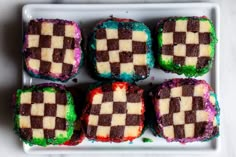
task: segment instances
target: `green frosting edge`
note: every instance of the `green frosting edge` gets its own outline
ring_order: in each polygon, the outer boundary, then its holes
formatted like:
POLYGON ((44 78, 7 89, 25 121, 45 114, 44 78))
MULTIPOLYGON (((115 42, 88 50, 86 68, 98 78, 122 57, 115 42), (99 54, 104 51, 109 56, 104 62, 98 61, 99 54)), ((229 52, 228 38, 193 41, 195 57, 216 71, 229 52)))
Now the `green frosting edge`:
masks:
POLYGON ((151 32, 147 26, 143 23, 139 22, 120 22, 114 21, 111 19, 108 20, 98 25, 94 28, 93 33, 90 40, 89 44, 89 48, 91 55, 90 54, 90 59, 93 64, 96 75, 102 78, 109 79, 115 78, 115 79, 131 82, 139 80, 144 79, 149 76, 149 74, 145 77, 143 78, 138 75, 134 74, 122 73, 118 76, 113 76, 112 73, 103 73, 101 74, 97 71, 96 66, 96 39, 95 37, 96 33, 95 33, 98 29, 105 28, 109 28, 118 29, 118 25, 123 25, 127 27, 128 28, 132 28, 132 30, 140 31, 144 31, 147 35, 147 48, 148 46, 147 55, 147 64, 148 68, 153 68, 154 66, 155 59, 154 58, 152 48, 152 43, 151 32))
POLYGON ((20 137, 19 128, 20 130, 19 123, 19 119, 20 97, 21 93, 27 92, 31 92, 35 90, 40 91, 55 92, 58 90, 54 87, 45 87, 39 90, 37 86, 32 86, 32 87, 25 89, 18 89, 16 93, 16 103, 14 121, 15 121, 14 128, 14 129, 16 133, 21 139, 24 143, 31 145, 29 146, 37 145, 42 146, 46 146, 50 144, 55 145, 62 144, 71 138, 72 135, 74 130, 74 123, 76 119, 77 116, 74 107, 74 103, 73 98, 70 92, 66 91, 67 101, 67 110, 65 120, 66 118, 67 124, 67 137, 63 137, 63 135, 60 135, 58 136, 54 139, 38 138, 34 138, 30 140, 27 140, 20 137))
MULTIPOLYGON (((209 22, 211 26, 210 33, 211 41, 210 46, 211 50, 210 55, 211 60, 209 61, 208 65, 203 68, 197 69, 196 67, 192 66, 184 66, 178 65, 173 63, 173 60, 168 61, 164 61, 161 56, 162 39, 162 34, 163 22, 158 29, 157 40, 158 47, 159 54, 158 52, 157 58, 159 65, 165 70, 172 72, 174 72, 180 75, 183 74, 187 77, 194 77, 201 76, 208 72, 211 68, 212 67, 212 63, 215 53, 215 46, 218 40, 217 39, 217 38, 214 25, 211 20, 210 20, 206 18, 195 18, 197 19, 200 21, 207 21, 209 22)), ((177 18, 170 18, 167 20, 188 20, 189 18, 193 18, 195 17, 179 17, 177 18)))

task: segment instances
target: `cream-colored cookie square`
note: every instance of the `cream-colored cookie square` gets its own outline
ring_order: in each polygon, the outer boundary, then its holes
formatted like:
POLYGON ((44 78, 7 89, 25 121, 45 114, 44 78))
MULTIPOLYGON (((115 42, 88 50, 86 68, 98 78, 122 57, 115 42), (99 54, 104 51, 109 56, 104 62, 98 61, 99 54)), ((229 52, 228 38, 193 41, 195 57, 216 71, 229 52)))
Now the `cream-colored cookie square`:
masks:
POLYGON ((175 31, 178 32, 187 32, 187 20, 177 20, 176 22, 175 31))
POLYGON ((215 105, 216 104, 216 100, 214 96, 210 96, 210 103, 211 101, 212 105, 215 105))
POLYGON ((103 96, 104 95, 100 93, 96 93, 93 97, 92 102, 92 104, 96 104, 95 105, 103 103, 102 102, 103 96))
POLYGON ((162 53, 161 58, 162 60, 168 62, 173 61, 173 56, 171 55, 163 55, 162 53))
POLYGON ((119 50, 121 51, 125 51, 132 52, 132 40, 119 40, 119 50))
POLYGON ((185 65, 190 66, 196 66, 197 65, 198 57, 186 57, 185 60, 185 65))
POLYGON ((41 51, 42 49, 41 54, 41 59, 44 61, 52 62, 53 58, 53 49, 51 48, 42 48, 41 51))
POLYGON ((31 104, 32 96, 32 92, 23 92, 22 94, 21 92, 20 99, 20 103, 23 104, 31 104))
POLYGON ((107 51, 108 49, 107 44, 107 40, 105 39, 96 39, 96 50, 99 51, 107 51))
POLYGON ((100 114, 112 114, 113 112, 113 102, 105 102, 101 104, 100 114))
POLYGON ((199 26, 200 24, 199 32, 203 33, 204 32, 210 32, 211 26, 209 21, 200 21, 199 26))
POLYGON ((56 103, 55 98, 56 97, 54 92, 43 91, 45 92, 43 92, 44 96, 44 103, 48 103, 55 104, 56 103))
POLYGON ((56 117, 53 117, 47 116, 43 118, 43 128, 46 129, 55 129, 55 125, 56 117))
POLYGON ((179 113, 174 113, 173 116, 173 124, 176 125, 180 125, 185 123, 185 116, 184 112, 177 112, 179 113))
POLYGON ((188 32, 186 34, 186 44, 199 44, 199 34, 198 33, 188 32))
POLYGON ((115 50, 114 51, 110 51, 108 52, 109 56, 109 62, 111 63, 120 62, 119 53, 119 51, 115 50))
POLYGON ((170 138, 170 139, 174 138, 174 130, 173 126, 168 126, 163 128, 163 132, 164 136, 170 138))
POLYGON ((200 57, 203 56, 209 57, 211 52, 211 48, 210 45, 200 44, 199 51, 199 55, 200 57))
POLYGON ((174 55, 177 56, 184 56, 182 57, 186 56, 186 45, 184 44, 178 44, 174 46, 174 55))
POLYGON ((146 54, 134 54, 133 57, 133 64, 136 65, 146 65, 147 64, 146 61, 147 63, 146 58, 146 54))
POLYGON ((199 84, 195 86, 194 87, 194 96, 201 96, 201 97, 205 94, 206 90, 206 88, 203 84, 199 84))
POLYGON ((134 72, 134 67, 133 63, 121 63, 120 66, 120 73, 122 73, 133 74, 134 72))
POLYGON ((180 106, 180 111, 191 111, 192 109, 192 97, 181 97, 180 106))
POLYGON ((44 116, 44 103, 34 103, 36 104, 32 104, 31 107, 31 115, 36 116, 44 116))
POLYGON ((127 106, 127 114, 134 114, 141 115, 142 109, 142 103, 141 102, 137 103, 129 103, 128 101, 127 106))
POLYGON ((135 137, 139 135, 139 131, 140 127, 138 126, 126 126, 125 129, 124 133, 124 137, 135 137))
POLYGON ((31 128, 31 123, 30 116, 24 116, 20 115, 19 118, 19 127, 22 128, 31 128))
POLYGON ((60 36, 52 36, 51 39, 51 47, 54 48, 62 49, 64 45, 64 37, 60 36))
POLYGON ((208 121, 208 112, 203 110, 198 110, 200 111, 196 111, 196 121, 199 122, 204 122, 208 121))
POLYGON ((43 22, 41 25, 41 34, 44 35, 53 35, 53 23, 47 22, 43 22))
POLYGON ((194 124, 185 124, 184 126, 185 136, 186 138, 190 138, 194 137, 194 132, 195 128, 194 124))
POLYGON ((96 64, 98 73, 102 74, 105 73, 110 73, 111 71, 110 63, 108 62, 97 62, 96 64))
POLYGON ((37 72, 40 68, 40 61, 36 59, 32 59, 30 58, 28 62, 30 68, 34 69, 32 70, 37 70, 37 72))
POLYGON ((117 87, 115 91, 113 93, 113 98, 114 102, 126 102, 127 101, 126 90, 127 89, 123 88, 117 87))
POLYGON ((173 33, 163 33, 162 36, 162 41, 163 45, 168 45, 173 44, 173 33))
POLYGON ((111 126, 121 126, 119 125, 124 126, 125 126, 126 122, 126 114, 114 114, 112 115, 111 126))
POLYGON ((32 137, 35 138, 44 138, 44 130, 42 129, 32 129, 32 137))
POLYGON ((178 87, 171 88, 170 96, 173 97, 181 97, 182 95, 182 87, 180 86, 178 87))
POLYGON ((98 116, 96 115, 89 115, 88 124, 89 125, 97 126, 98 124, 98 116))
POLYGON ((67 131, 60 130, 56 130, 55 132, 55 136, 58 137, 58 136, 61 137, 67 137, 67 131))
POLYGON ((63 118, 67 117, 66 116, 66 110, 67 112, 66 108, 66 105, 60 105, 58 104, 57 106, 56 117, 63 118))
POLYGON ((62 72, 62 63, 52 63, 51 66, 50 72, 57 74, 61 74, 62 72))
POLYGON ((160 116, 165 115, 163 114, 168 114, 169 112, 169 105, 170 99, 168 98, 166 99, 159 99, 159 108, 160 116))
POLYGON ((96 136, 105 137, 109 137, 110 133, 110 127, 106 126, 98 126, 97 129, 96 136))
POLYGON ((213 126, 217 126, 217 118, 215 117, 213 121, 213 126))
POLYGON ((109 39, 118 39, 118 30, 116 29, 106 29, 106 38, 109 39))
POLYGON ((74 38, 75 36, 75 27, 72 25, 67 25, 69 24, 65 25, 65 36, 68 37, 74 38))
POLYGON ((35 47, 39 47, 39 35, 28 35, 28 43, 27 47, 30 48, 35 47))
POLYGON ((67 48, 65 52, 64 63, 65 63, 74 65, 75 61, 75 57, 74 50, 68 49, 67 48))
POLYGON ((147 36, 146 32, 142 31, 132 31, 132 39, 133 41, 146 42, 147 40, 147 36))

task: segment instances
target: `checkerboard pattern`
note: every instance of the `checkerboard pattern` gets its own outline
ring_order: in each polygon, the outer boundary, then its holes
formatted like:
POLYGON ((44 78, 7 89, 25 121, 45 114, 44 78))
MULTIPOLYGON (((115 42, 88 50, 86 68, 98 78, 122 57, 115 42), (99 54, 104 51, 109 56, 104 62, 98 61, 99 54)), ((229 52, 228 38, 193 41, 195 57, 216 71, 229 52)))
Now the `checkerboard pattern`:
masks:
POLYGON ((193 66, 197 68, 202 68, 206 67, 211 59, 210 52, 211 54, 211 45, 210 47, 211 39, 211 23, 207 20, 203 20, 190 18, 188 19, 172 19, 174 20, 164 22, 162 36, 162 41, 161 56, 162 60, 167 61, 173 61, 175 64, 183 66, 193 66))
POLYGON ((67 108, 66 110, 67 100, 66 93, 57 91, 58 92, 49 92, 45 91, 43 92, 33 91, 31 92, 22 92, 20 96, 19 119, 19 128, 21 137, 25 139, 30 140, 34 138, 42 139, 46 138, 47 139, 53 139, 60 136, 67 138, 67 125, 66 116, 67 108))
POLYGON ((135 74, 139 76, 147 76, 148 72, 147 61, 147 46, 146 44, 148 36, 145 31, 137 31, 120 27, 120 28, 116 29, 110 28, 101 28, 96 31, 96 64, 97 70, 99 74, 110 73, 116 76, 118 76, 123 73, 130 74, 135 74))
POLYGON ((26 63, 28 68, 38 72, 43 75, 55 74, 61 76, 70 75, 74 66, 76 62, 75 55, 75 49, 79 48, 79 43, 80 39, 78 39, 78 35, 76 35, 76 30, 78 29, 76 25, 72 23, 68 23, 61 20, 57 21, 58 22, 52 21, 41 21, 31 20, 28 26, 26 53, 26 63))
POLYGON ((193 138, 202 137, 206 134, 205 130, 209 120, 208 117, 208 113, 205 108, 203 96, 207 91, 208 93, 208 89, 204 87, 204 84, 198 84, 196 85, 185 85, 179 86, 172 88, 162 88, 159 93, 160 98, 158 101, 159 105, 158 105, 160 117, 160 125, 163 126, 163 133, 164 137, 171 139, 176 139, 193 138))
MULTIPOLYGON (((131 140, 139 136, 143 127, 143 119, 144 105, 142 101, 142 93, 133 92, 125 87, 119 87, 119 86, 114 89, 114 83, 112 88, 112 85, 102 86, 102 92, 96 94, 91 98, 92 102, 91 107, 89 112, 87 128, 87 137, 89 138, 98 140, 103 139, 108 139, 105 141, 118 141, 131 140)), ((142 92, 139 88, 138 90, 142 92)), ((137 88, 139 87, 134 87, 137 88)))

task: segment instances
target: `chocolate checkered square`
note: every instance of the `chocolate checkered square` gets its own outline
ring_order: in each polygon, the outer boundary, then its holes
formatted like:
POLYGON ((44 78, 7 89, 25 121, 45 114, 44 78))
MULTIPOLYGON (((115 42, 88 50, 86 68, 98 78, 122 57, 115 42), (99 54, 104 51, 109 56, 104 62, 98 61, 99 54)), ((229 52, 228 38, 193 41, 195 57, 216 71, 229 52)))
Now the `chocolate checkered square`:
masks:
POLYGON ((95 35, 95 41, 96 48, 95 52, 96 64, 96 69, 99 74, 110 73, 114 76, 118 77, 122 74, 137 75, 142 77, 146 77, 149 73, 149 69, 147 61, 148 45, 147 47, 148 35, 144 30, 134 30, 130 27, 125 27, 125 25, 118 25, 118 28, 115 28, 107 26, 106 28, 100 28, 96 30, 95 35))
POLYGON ((90 105, 88 112, 88 117, 86 133, 89 139, 93 139, 105 141, 113 141, 118 142, 122 141, 131 140, 139 136, 143 127, 143 117, 144 107, 142 93, 144 92, 139 88, 135 86, 131 85, 124 82, 116 82, 111 84, 102 86, 91 91, 90 90, 90 95, 88 99, 91 100, 90 105), (98 90, 100 92, 93 93, 98 90))
POLYGON ((187 139, 202 138, 207 135, 207 129, 210 124, 209 113, 205 106, 205 101, 206 101, 204 97, 209 90, 203 83, 196 83, 198 84, 190 83, 185 83, 183 79, 181 83, 177 83, 177 85, 173 87, 165 87, 158 90, 156 97, 157 103, 158 105, 156 110, 159 114, 158 120, 159 124, 158 125, 162 126, 162 135, 166 138, 171 139, 169 140, 178 139, 179 141, 187 139))
POLYGON ((67 97, 65 92, 59 91, 50 91, 45 90, 45 91, 40 90, 38 91, 30 90, 22 92, 18 95, 19 103, 19 114, 18 118, 19 128, 19 133, 22 138, 29 141, 35 139, 53 139, 62 137, 66 139, 68 135, 67 134, 67 126, 68 124, 66 119, 66 115, 68 111, 67 108, 67 97))
POLYGON ((73 74, 75 69, 79 66, 80 60, 78 62, 78 55, 81 55, 80 44, 81 37, 78 26, 72 22, 60 20, 31 20, 29 23, 26 37, 25 46, 25 54, 26 66, 29 71, 36 74, 36 75, 40 75, 57 79, 63 79, 59 77, 62 77, 69 76, 73 74))
POLYGON ((210 63, 211 59, 212 48, 211 47, 211 43, 213 40, 211 37, 211 31, 212 27, 209 21, 203 18, 174 18, 168 20, 170 21, 165 21, 162 28, 163 29, 162 34, 161 56, 160 56, 163 61, 170 61, 177 65, 184 66, 192 66, 198 69, 206 67, 210 63))

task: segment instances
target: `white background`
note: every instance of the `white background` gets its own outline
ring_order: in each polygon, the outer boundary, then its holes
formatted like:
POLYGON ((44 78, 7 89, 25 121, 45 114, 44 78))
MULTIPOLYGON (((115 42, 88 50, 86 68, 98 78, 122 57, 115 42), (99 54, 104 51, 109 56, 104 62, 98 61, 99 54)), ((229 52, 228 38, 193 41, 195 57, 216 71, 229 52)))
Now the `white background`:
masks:
MULTIPOLYGON (((20 157, 33 156, 23 153, 22 144, 13 132, 13 125, 11 103, 11 96, 14 91, 21 86, 21 43, 22 45, 21 36, 21 9, 24 4, 31 3, 53 3, 58 2, 63 3, 96 3, 94 2, 101 3, 103 2, 108 3, 112 0, 106 0, 100 1, 96 0, 64 1, 52 1, 46 0, 42 1, 18 0, 1 0, 0 3, 0 157, 20 157)), ((220 99, 222 126, 223 134, 221 134, 221 148, 220 152, 209 154, 205 154, 205 156, 212 157, 224 156, 227 157, 236 156, 236 136, 235 132, 236 128, 236 112, 236 105, 235 101, 236 93, 234 89, 236 89, 236 84, 233 83, 236 77, 236 71, 234 67, 236 67, 236 31, 236 6, 236 0, 214 0, 216 1, 209 1, 219 3, 221 10, 221 30, 220 39, 221 43, 220 56, 221 63, 220 68, 220 99)), ((147 0, 133 0, 132 2, 172 2, 162 0, 157 1, 147 0)), ((79 155, 56 155, 62 157, 76 157, 79 155)), ((182 1, 177 0, 174 2, 190 2, 186 0, 182 1)), ((128 3, 124 0, 120 0, 116 2, 128 3)), ((176 157, 180 156, 183 157, 183 155, 171 155, 176 157)), ((36 157, 42 157, 39 155, 33 155, 36 157)), ((169 155, 159 155, 162 156, 171 156, 169 155)), ((194 156, 193 154, 188 156, 194 156)), ((53 155, 47 155, 50 156, 55 156, 53 155)))

